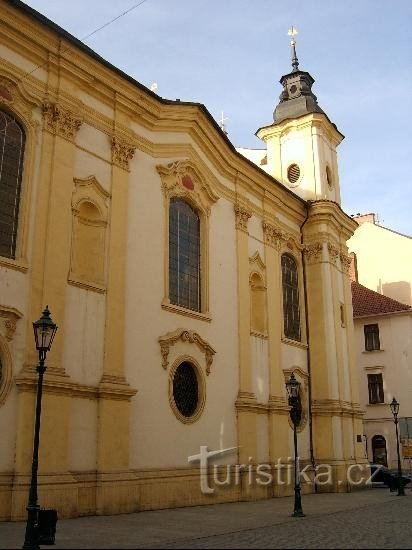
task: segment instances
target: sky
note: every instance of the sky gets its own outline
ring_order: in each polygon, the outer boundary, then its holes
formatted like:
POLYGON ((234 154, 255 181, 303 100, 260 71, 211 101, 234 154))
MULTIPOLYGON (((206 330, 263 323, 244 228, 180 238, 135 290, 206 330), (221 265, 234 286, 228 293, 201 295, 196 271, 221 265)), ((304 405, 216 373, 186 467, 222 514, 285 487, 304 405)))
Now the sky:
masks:
MULTIPOLYGON (((203 103, 217 120, 224 111, 229 138, 236 147, 261 148, 263 144, 254 134, 259 127, 270 123, 281 91, 280 77, 290 71, 290 49, 287 31, 292 24, 298 29, 297 50, 301 69, 310 72, 316 82, 313 87, 319 104, 346 137, 337 150, 343 209, 349 214, 375 212, 378 216, 380 224, 399 232, 412 235, 412 178, 409 163, 412 157, 412 133, 410 127, 412 119, 412 2, 408 0, 347 0, 340 2, 325 0, 144 0, 140 6, 83 41, 103 57, 148 87, 157 82, 157 93, 164 98, 203 103)), ((27 0, 26 3, 80 39, 136 4, 140 0, 70 0, 27 0)))

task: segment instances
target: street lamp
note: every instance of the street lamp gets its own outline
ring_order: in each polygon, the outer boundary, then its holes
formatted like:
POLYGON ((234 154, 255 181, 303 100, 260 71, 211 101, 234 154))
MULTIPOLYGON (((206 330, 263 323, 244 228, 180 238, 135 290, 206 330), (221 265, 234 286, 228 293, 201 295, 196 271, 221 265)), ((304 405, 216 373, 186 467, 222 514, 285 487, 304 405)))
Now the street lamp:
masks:
POLYGON ((48 307, 47 305, 39 321, 33 322, 33 327, 36 347, 39 357, 39 362, 36 370, 39 375, 37 387, 33 451, 32 464, 32 472, 27 511, 28 513, 26 526, 25 539, 23 549, 39 550, 39 514, 40 508, 37 502, 37 484, 38 456, 41 414, 43 375, 46 370, 45 363, 47 352, 50 351, 57 329, 57 325, 52 321, 48 307))
POLYGON ((400 454, 399 441, 398 424, 398 420, 399 408, 400 406, 394 396, 390 404, 390 408, 393 415, 396 431, 397 456, 398 464, 398 496, 405 496, 403 481, 402 474, 402 470, 400 454))
POLYGON ((290 415, 293 424, 294 440, 294 452, 295 474, 294 499, 294 509, 292 517, 304 517, 305 515, 302 510, 301 499, 300 474, 298 464, 297 435, 297 427, 301 419, 301 409, 299 397, 299 392, 300 384, 296 379, 293 372, 288 382, 286 382, 286 387, 288 395, 288 403, 291 408, 290 415))

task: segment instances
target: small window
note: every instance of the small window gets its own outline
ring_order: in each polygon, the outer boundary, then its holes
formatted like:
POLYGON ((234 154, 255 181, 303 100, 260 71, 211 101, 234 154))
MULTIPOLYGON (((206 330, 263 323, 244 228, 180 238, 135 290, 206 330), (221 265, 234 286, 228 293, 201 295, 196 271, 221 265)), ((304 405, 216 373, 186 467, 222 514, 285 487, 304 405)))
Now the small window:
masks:
POLYGON ((198 416, 202 409, 203 397, 203 393, 196 367, 188 361, 184 361, 178 365, 173 375, 172 384, 172 396, 173 398, 172 407, 178 419, 185 423, 194 421, 198 416))
POLYGON ((379 328, 378 324, 371 324, 367 325, 364 325, 365 346, 365 350, 367 351, 380 350, 379 328))
POLYGON ((299 288, 298 279, 298 270, 297 265, 293 257, 288 254, 283 254, 281 259, 282 275, 283 301, 284 331, 285 337, 294 340, 301 341, 300 324, 299 288))
POLYGON ((198 213, 184 200, 177 198, 172 198, 170 202, 169 221, 169 297, 172 304, 196 311, 201 311, 200 251, 200 219, 198 213))
POLYGON ((383 379, 382 374, 368 374, 368 380, 369 404, 385 403, 384 402, 383 379))

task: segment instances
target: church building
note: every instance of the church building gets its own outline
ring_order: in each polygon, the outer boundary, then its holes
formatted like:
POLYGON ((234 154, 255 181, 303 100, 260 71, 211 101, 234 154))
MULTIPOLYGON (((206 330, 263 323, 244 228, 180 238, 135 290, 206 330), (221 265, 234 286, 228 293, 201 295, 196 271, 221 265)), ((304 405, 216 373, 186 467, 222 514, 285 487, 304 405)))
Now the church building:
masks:
MULTIPOLYGON (((19 0, 0 0, 0 520, 25 519, 32 458, 37 356, 32 326, 47 304, 58 327, 44 378, 39 464, 39 505, 57 509, 60 518, 275 497, 293 493, 293 483, 256 483, 259 464, 290 469, 294 443, 285 384, 293 373, 300 384, 298 441, 301 463, 313 481, 319 465, 330 465, 331 479, 316 490, 346 492, 365 462, 355 354, 347 242, 358 225, 341 210, 336 148, 344 137, 317 103, 311 74, 300 69, 292 39, 292 69, 281 78, 281 95, 271 122, 257 130, 265 151, 253 155, 237 150, 202 104, 164 99, 100 57, 76 38, 19 0), (188 459, 199 454, 201 446, 213 451, 232 449, 215 461, 223 478, 226 466, 247 465, 232 483, 215 485, 211 474, 209 495, 200 489, 199 464, 188 459)), ((302 492, 315 492, 314 483, 304 483, 302 492)), ((261 123, 271 118, 263 112, 261 123)))

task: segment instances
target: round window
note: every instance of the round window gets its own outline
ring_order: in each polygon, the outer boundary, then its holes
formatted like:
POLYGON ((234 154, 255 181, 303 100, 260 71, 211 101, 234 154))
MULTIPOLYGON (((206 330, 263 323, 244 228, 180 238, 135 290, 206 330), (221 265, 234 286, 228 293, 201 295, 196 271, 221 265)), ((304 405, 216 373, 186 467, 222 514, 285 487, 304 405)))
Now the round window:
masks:
POLYGON ((178 418, 180 415, 185 419, 193 419, 199 410, 199 405, 201 401, 201 389, 199 386, 198 376, 195 367, 190 363, 186 361, 178 365, 175 370, 172 382, 173 401, 178 413, 178 418))
POLYGON ((291 184, 295 184, 299 179, 301 174, 299 166, 296 164, 291 164, 288 168, 287 172, 287 176, 288 180, 291 184))

